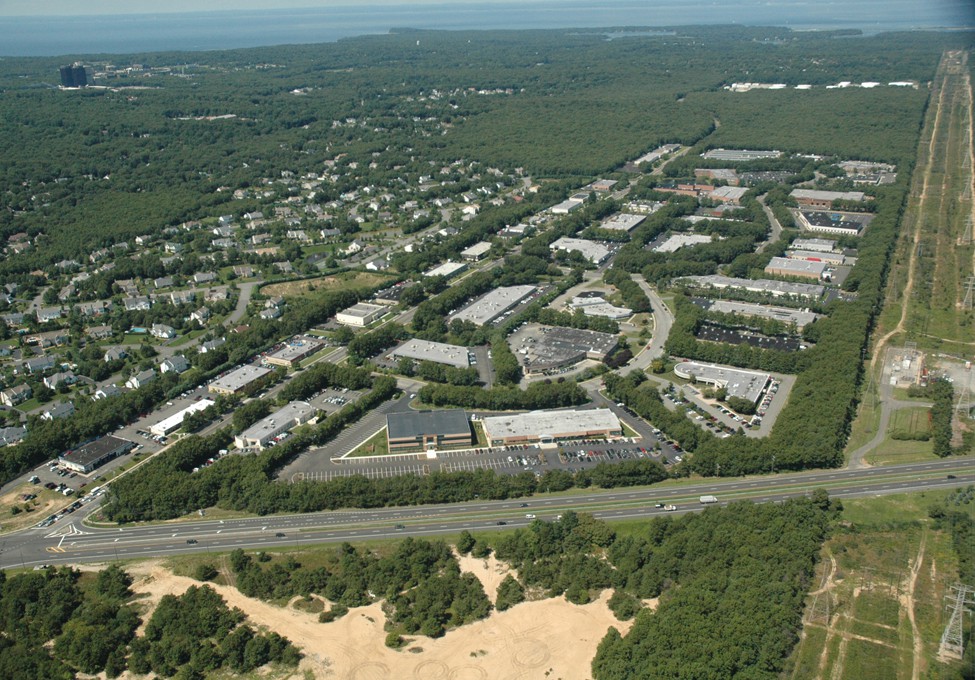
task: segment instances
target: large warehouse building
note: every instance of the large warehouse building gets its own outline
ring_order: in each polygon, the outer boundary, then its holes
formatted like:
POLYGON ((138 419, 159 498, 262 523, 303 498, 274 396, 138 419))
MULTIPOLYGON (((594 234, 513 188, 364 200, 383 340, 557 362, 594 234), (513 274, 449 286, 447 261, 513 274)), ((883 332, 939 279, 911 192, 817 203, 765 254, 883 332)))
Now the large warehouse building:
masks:
POLYGON ((615 349, 619 340, 618 336, 590 330, 541 325, 535 327, 529 327, 526 332, 518 335, 521 345, 511 347, 528 374, 536 374, 548 372, 574 365, 586 359, 601 361, 615 349))
POLYGON ((273 365, 283 366, 289 368, 293 368, 300 364, 300 362, 312 355, 324 346, 324 342, 303 336, 301 337, 292 338, 285 346, 277 351, 270 354, 265 358, 266 363, 273 365))
POLYGON ((538 442, 547 443, 557 441, 598 437, 622 436, 622 426, 616 415, 610 409, 590 409, 584 410, 550 411, 535 411, 523 414, 486 417, 482 421, 485 434, 490 444, 494 446, 538 442))
POLYGON ((394 453, 451 448, 468 447, 473 445, 473 435, 466 412, 462 409, 393 413, 387 415, 387 440, 389 452, 394 453))
POLYGON ((771 380, 771 375, 763 373, 720 365, 694 362, 684 362, 675 364, 674 372, 677 376, 686 379, 692 379, 721 388, 725 388, 728 396, 738 397, 757 403, 771 380))
POLYGON ((404 342, 390 353, 390 358, 407 358, 417 361, 429 361, 463 369, 470 368, 469 351, 466 347, 417 339, 411 339, 404 342))
POLYGON ((518 285, 498 288, 489 292, 451 317, 450 321, 456 320, 469 321, 475 325, 482 326, 492 322, 509 310, 515 307, 537 290, 535 285, 518 285))
POLYGON ((356 304, 337 313, 335 318, 338 323, 348 326, 357 327, 363 327, 367 326, 385 314, 389 310, 385 306, 362 302, 356 304))
POLYGON ((315 417, 316 409, 307 402, 296 401, 288 404, 274 413, 262 419, 234 438, 238 448, 249 448, 261 450, 267 446, 276 438, 297 426, 305 423, 315 417))
POLYGON ((59 456, 59 463, 68 468, 83 473, 88 473, 115 458, 126 453, 136 446, 133 442, 113 436, 106 436, 83 445, 77 449, 68 451, 59 456))

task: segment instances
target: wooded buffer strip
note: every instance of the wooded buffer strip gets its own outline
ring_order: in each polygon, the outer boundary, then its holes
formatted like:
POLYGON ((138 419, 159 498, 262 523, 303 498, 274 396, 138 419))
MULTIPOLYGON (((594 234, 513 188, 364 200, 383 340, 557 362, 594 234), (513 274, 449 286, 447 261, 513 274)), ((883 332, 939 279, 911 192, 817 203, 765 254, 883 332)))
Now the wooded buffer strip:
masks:
POLYGON ((662 594, 657 611, 642 610, 625 638, 612 627, 599 646, 592 668, 596 680, 682 680, 747 678, 775 680, 798 639, 804 602, 819 550, 827 532, 829 501, 824 492, 814 500, 788 501, 781 506, 738 503, 724 509, 713 508, 672 521, 661 518, 614 542, 607 551, 621 587, 640 598, 662 594))

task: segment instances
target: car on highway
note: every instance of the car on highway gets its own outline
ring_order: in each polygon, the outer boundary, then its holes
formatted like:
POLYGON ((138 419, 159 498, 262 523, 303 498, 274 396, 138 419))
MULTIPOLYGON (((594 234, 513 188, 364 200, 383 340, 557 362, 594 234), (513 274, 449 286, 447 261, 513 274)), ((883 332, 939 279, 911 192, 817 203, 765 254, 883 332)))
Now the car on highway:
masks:
POLYGON ((397 530, 404 530, 405 528, 406 527, 402 524, 398 524, 393 527, 397 530))
POLYGON ((527 503, 522 503, 521 502, 520 507, 525 508, 525 507, 529 507, 529 504, 527 503))
POLYGON ((274 534, 276 538, 282 538, 286 537, 286 534, 282 532, 278 532, 274 534))
POLYGON ((674 511, 677 509, 677 505, 669 504, 664 506, 664 510, 667 511, 674 511))
POLYGON ((496 522, 496 525, 500 526, 504 526, 507 525, 507 522, 502 520, 496 522))
POLYGON ((188 544, 193 545, 191 544, 196 544, 198 543, 197 539, 187 539, 186 542, 188 544))
POLYGON ((535 519, 537 515, 533 514, 526 514, 525 517, 527 519, 535 519))

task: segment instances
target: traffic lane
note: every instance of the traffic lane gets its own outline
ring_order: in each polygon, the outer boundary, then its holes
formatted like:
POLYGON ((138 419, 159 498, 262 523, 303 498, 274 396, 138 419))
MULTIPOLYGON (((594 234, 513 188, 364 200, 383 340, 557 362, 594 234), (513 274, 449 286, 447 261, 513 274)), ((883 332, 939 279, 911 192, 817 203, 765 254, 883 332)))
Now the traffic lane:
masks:
MULTIPOLYGON (((717 495, 766 489, 801 484, 806 488, 814 488, 817 484, 863 480, 867 482, 885 477, 896 478, 903 475, 940 474, 946 469, 967 469, 975 466, 975 459, 950 460, 885 468, 871 468, 864 470, 842 470, 747 478, 724 482, 713 480, 683 487, 650 487, 606 489, 579 496, 543 496, 497 501, 479 499, 456 504, 451 504, 318 512, 300 515, 278 515, 227 520, 201 520, 177 524, 106 528, 83 527, 85 531, 94 534, 123 534, 130 537, 168 535, 191 531, 225 532, 238 529, 252 530, 264 528, 272 531, 291 527, 308 528, 332 524, 393 521, 399 519, 421 519, 456 512, 492 511, 508 512, 526 507, 560 504, 585 505, 608 501, 629 502, 683 496, 717 495)), ((947 485, 962 485, 969 477, 962 473, 953 479, 943 479, 947 485)))
MULTIPOLYGON (((0 568, 25 567, 48 563, 76 563, 86 561, 136 559, 171 554, 218 552, 240 548, 252 549, 322 544, 366 539, 433 536, 453 533, 463 529, 482 531, 524 527, 534 521, 535 517, 518 517, 504 520, 503 526, 490 519, 469 519, 434 521, 418 526, 353 528, 331 531, 323 530, 292 535, 266 535, 247 537, 216 537, 190 542, 172 541, 138 546, 101 544, 85 548, 68 544, 64 553, 50 553, 31 555, 3 555, 4 563, 0 568)), ((975 480, 975 475, 968 475, 964 479, 952 480, 945 479, 917 480, 867 485, 831 492, 832 497, 849 498, 948 488, 975 480)), ((671 511, 655 507, 641 507, 593 511, 595 517, 605 520, 642 519, 667 514, 682 514, 701 511, 710 505, 688 503, 671 511)), ((778 502, 809 494, 808 490, 796 490, 788 492, 765 494, 749 500, 755 502, 778 502)), ((544 520, 554 520, 558 516, 552 511, 539 511, 528 513, 544 520)), ((720 501, 714 505, 723 506, 735 501, 730 500, 720 501)))

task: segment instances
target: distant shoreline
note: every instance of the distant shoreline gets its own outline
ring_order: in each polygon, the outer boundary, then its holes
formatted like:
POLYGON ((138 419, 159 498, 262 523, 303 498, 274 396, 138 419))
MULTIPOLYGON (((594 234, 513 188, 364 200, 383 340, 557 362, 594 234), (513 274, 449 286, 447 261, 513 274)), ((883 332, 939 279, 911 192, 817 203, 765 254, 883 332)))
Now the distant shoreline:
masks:
POLYGON ((223 11, 95 16, 24 16, 0 17, 5 36, 0 51, 2 57, 46 57, 101 54, 140 54, 171 51, 192 52, 335 42, 341 39, 409 30, 560 30, 597 31, 606 29, 658 31, 669 27, 695 25, 778 26, 796 31, 857 29, 867 36, 889 31, 924 30, 962 30, 964 17, 911 11, 918 3, 912 0, 891 0, 883 4, 885 11, 877 14, 879 2, 849 3, 828 13, 820 6, 771 6, 756 0, 719 0, 715 2, 691 2, 652 6, 645 0, 617 0, 596 8, 591 2, 552 3, 540 0, 517 3, 490 2, 455 4, 398 5, 227 12, 223 11))

